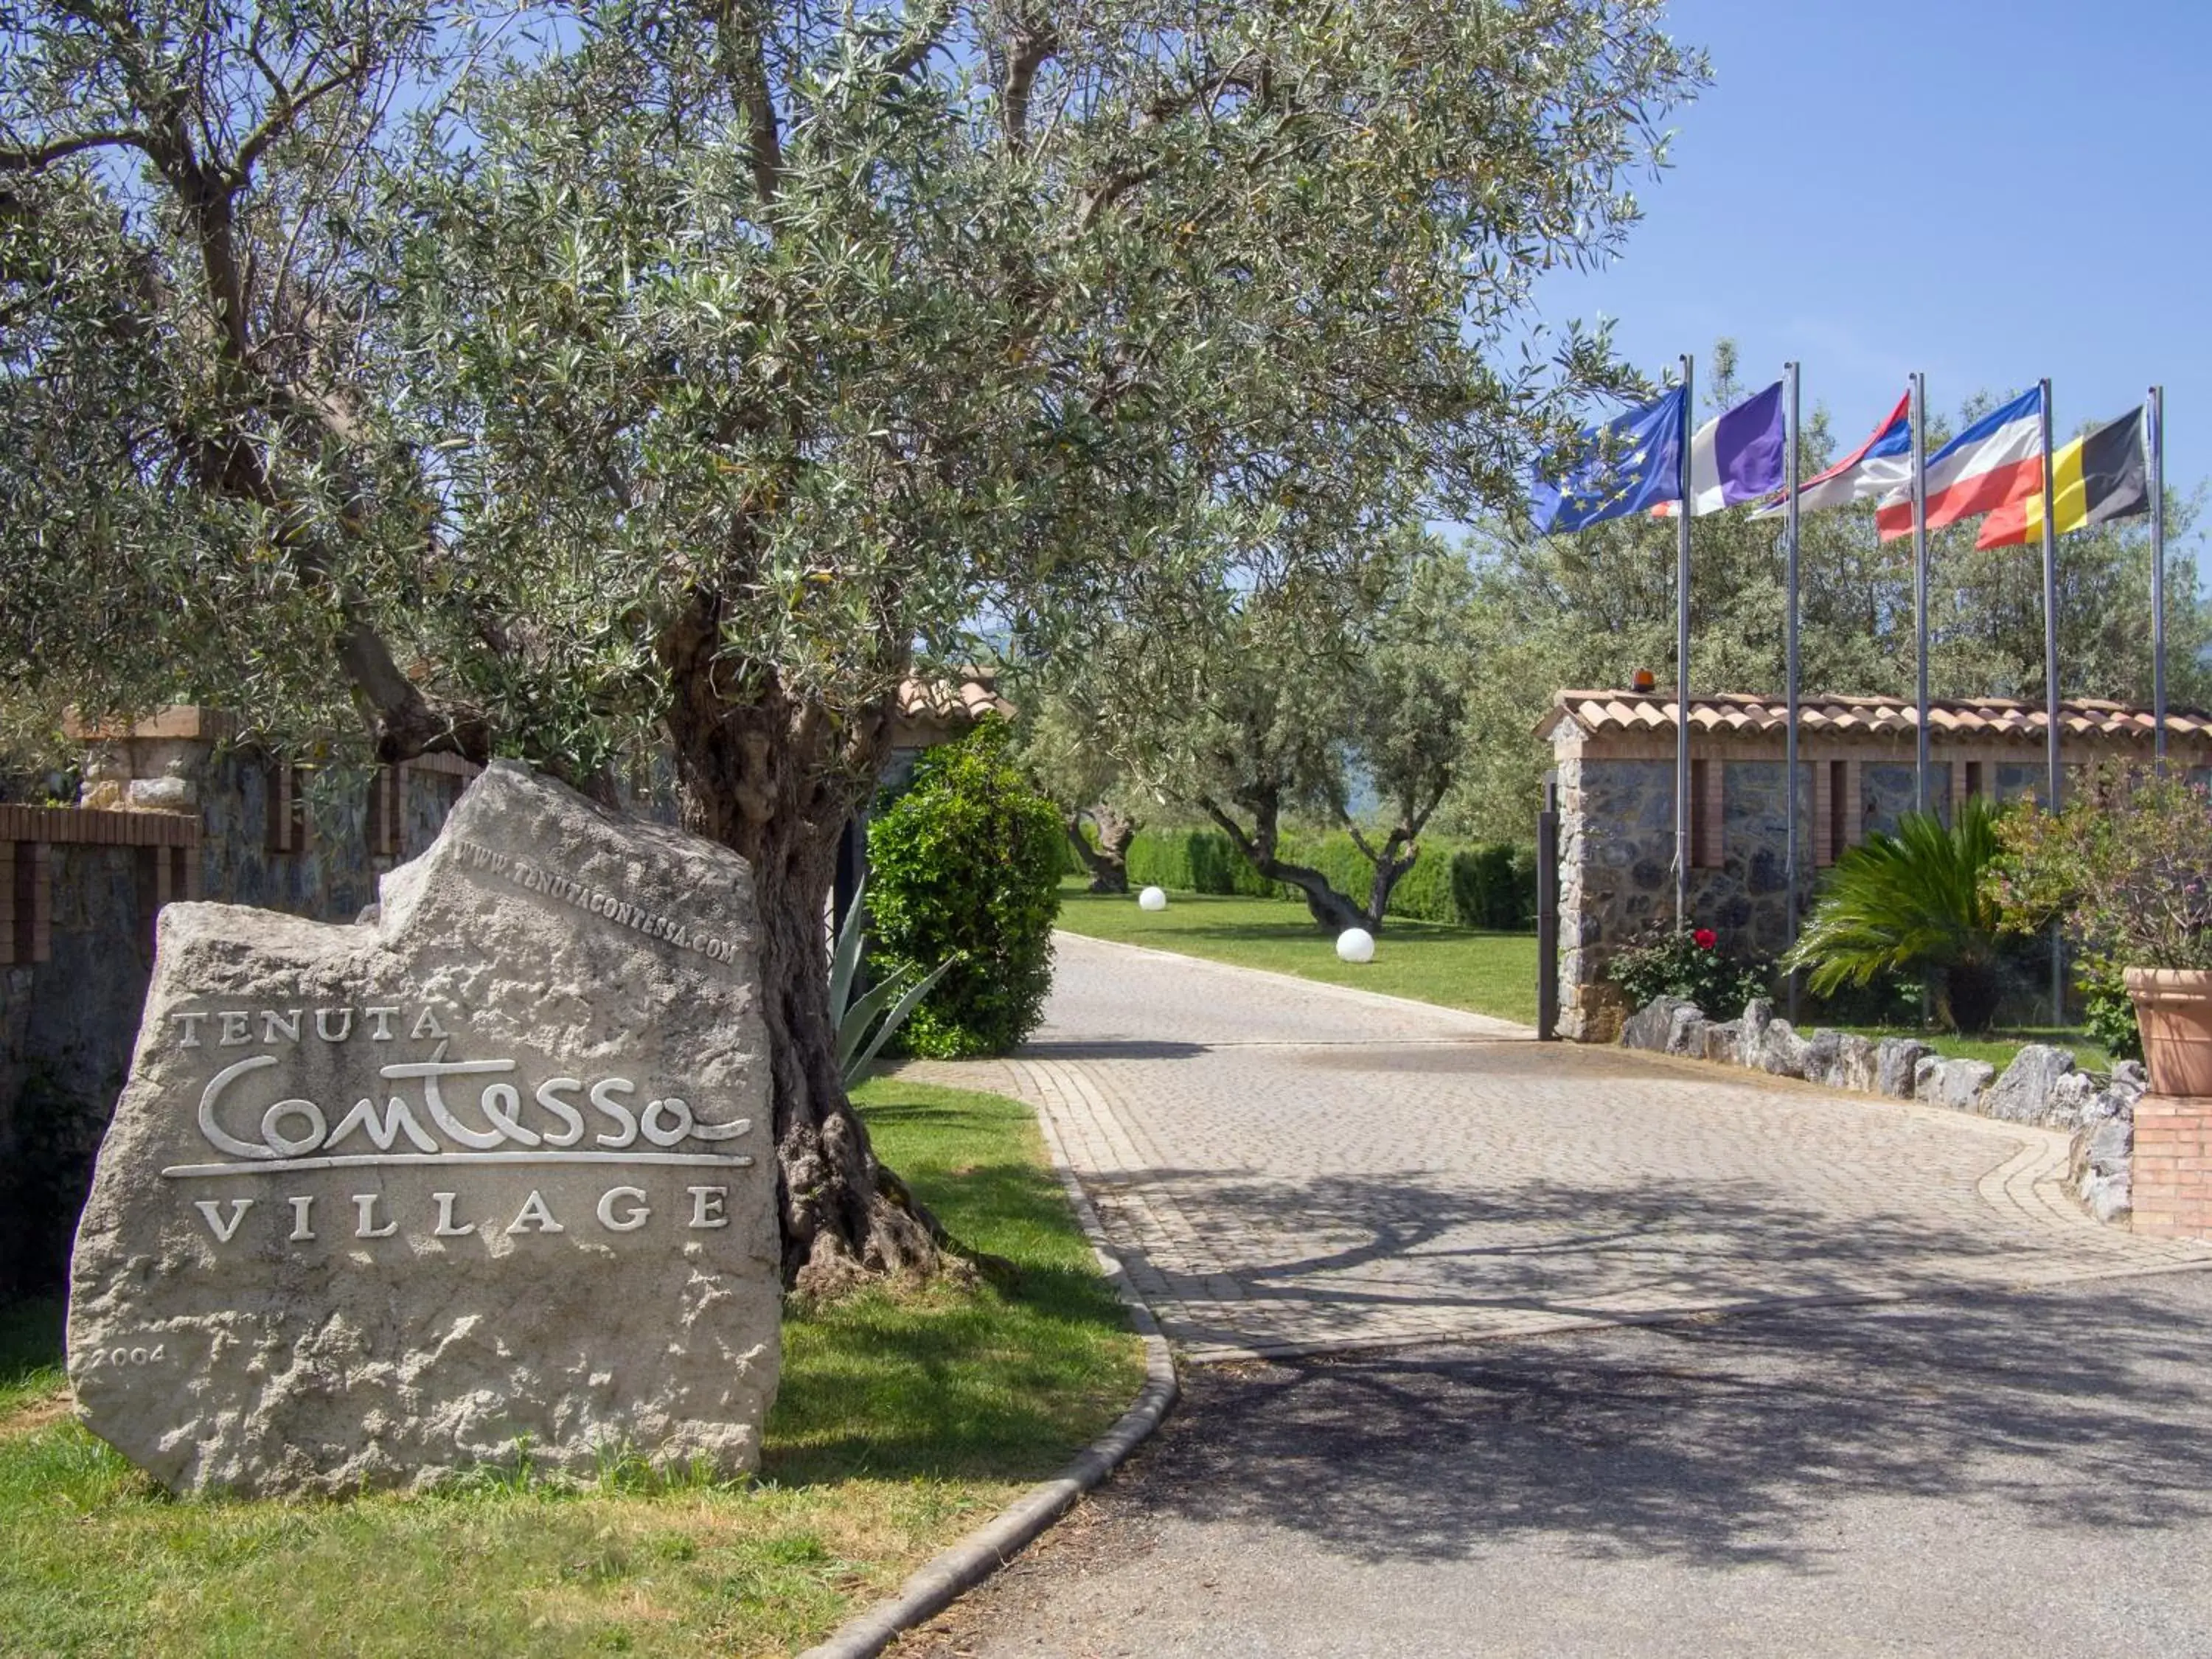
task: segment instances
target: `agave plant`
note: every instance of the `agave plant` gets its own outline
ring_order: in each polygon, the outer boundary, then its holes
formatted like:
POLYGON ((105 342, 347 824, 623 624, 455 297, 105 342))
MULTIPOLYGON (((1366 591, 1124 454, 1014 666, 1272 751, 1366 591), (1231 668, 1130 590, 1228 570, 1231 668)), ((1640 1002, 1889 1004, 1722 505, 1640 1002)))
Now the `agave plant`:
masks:
POLYGON ((1994 815, 1984 799, 1967 797, 1949 827, 1934 814, 1905 813, 1893 836, 1876 831, 1838 860, 1829 883, 1784 966, 1811 970, 1808 984, 1816 995, 1828 995, 1845 983, 1863 987, 1885 972, 1923 972, 1934 978, 1937 1016, 1954 1030, 1985 1030, 1995 1017, 2001 993, 1998 905, 1984 890, 1983 873, 1998 852, 1994 815))
POLYGON ((853 995, 866 943, 863 924, 866 882, 863 878, 834 944, 830 985, 831 1013, 837 1028, 837 1057, 845 1086, 849 1090, 869 1076, 880 1053, 914 1009, 958 957, 949 958, 925 975, 910 964, 902 966, 855 1000, 853 995))

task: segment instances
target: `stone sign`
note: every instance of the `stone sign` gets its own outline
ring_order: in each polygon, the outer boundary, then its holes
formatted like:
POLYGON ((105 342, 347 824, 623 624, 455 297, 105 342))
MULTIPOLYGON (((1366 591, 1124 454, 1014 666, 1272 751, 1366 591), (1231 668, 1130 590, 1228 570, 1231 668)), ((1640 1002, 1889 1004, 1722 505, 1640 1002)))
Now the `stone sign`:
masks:
POLYGON ((102 1148, 73 1258, 68 1365, 82 1416, 92 1430, 172 1489, 270 1493, 424 1485, 468 1465, 527 1457, 535 1468, 585 1474, 623 1451, 735 1473, 752 1468, 780 1369, 778 1243, 764 1028, 758 1015, 752 878, 741 859, 696 836, 608 811, 515 764, 496 763, 471 787, 427 853, 382 878, 380 907, 353 926, 326 925, 237 906, 179 902, 162 910, 156 963, 128 1080, 102 1148))

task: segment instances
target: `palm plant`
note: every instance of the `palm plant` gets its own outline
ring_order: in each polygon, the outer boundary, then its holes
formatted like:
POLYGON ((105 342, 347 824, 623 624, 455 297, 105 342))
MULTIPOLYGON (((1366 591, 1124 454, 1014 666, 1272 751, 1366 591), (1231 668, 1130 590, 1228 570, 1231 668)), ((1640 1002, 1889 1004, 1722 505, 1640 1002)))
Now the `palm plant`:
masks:
POLYGON ((863 878, 835 942, 830 972, 830 1008, 837 1028, 836 1051, 843 1082, 848 1091, 869 1076, 880 1053, 914 1009, 958 957, 951 957, 924 975, 912 963, 902 966, 855 1000, 853 994, 866 944, 864 926, 866 882, 863 878))
POLYGON ((1893 836, 1874 831, 1863 844, 1844 854, 1785 966, 1811 970, 1808 983, 1814 994, 1826 996, 1845 984, 1864 987, 1884 972, 1919 972, 1932 975, 1937 1017, 1954 1030, 1986 1030, 1995 1017, 2001 993, 1998 905, 1984 892, 1983 875, 1998 851, 1991 808, 1978 796, 1962 801, 1950 826, 1935 814, 1905 813, 1893 836))

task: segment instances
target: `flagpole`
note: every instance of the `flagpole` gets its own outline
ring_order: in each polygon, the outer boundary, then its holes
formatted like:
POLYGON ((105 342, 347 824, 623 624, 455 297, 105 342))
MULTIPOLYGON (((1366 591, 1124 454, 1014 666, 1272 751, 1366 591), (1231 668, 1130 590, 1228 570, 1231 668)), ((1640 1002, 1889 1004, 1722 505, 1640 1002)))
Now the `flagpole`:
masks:
MULTIPOLYGON (((2052 431, 2051 382, 2046 378, 2039 382, 2042 474, 2041 492, 2045 642, 2047 713, 2048 810, 2055 815, 2062 810, 2061 708, 2057 658, 2055 501, 2052 431)), ((2052 1024, 2064 1025, 2064 973, 2063 939, 2055 922, 2051 930, 2051 955, 2052 1024)))
POLYGON ((1680 511, 1677 515, 1677 714, 1675 805, 1675 915, 1677 933, 1687 928, 1691 823, 1689 736, 1690 706, 1689 691, 1691 526, 1693 507, 1691 488, 1693 357, 1685 353, 1680 359, 1682 405, 1679 452, 1680 511))
POLYGON ((1911 376, 1911 489, 1913 520, 1915 608, 1917 643, 1916 811, 1928 812, 1930 755, 1929 725, 1929 568, 1926 517, 1925 374, 1916 371, 1911 376))
MULTIPOLYGON (((1789 945, 1795 947, 1800 926, 1799 858, 1799 718, 1800 675, 1799 592, 1800 467, 1798 452, 1800 411, 1800 365, 1792 361, 1785 365, 1787 385, 1785 473, 1787 496, 1785 537, 1786 633, 1785 689, 1786 708, 1785 791, 1787 920, 1789 945)), ((1788 1016, 1793 1022, 1798 1018, 1798 975, 1794 969, 1788 976, 1787 996, 1788 1016)))
POLYGON ((2153 631, 2153 696, 2154 723, 2154 760, 2160 771, 2164 771, 2166 747, 2166 658, 2164 581, 2165 525, 2163 495, 2163 387, 2155 386, 2148 388, 2146 410, 2148 445, 2148 483, 2151 498, 2151 526, 2153 631))

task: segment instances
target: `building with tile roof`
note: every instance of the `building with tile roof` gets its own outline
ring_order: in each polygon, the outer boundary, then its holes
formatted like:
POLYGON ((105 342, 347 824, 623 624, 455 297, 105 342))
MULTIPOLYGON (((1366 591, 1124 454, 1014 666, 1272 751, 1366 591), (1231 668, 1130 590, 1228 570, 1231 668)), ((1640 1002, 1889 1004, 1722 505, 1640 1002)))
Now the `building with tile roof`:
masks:
MULTIPOLYGON (((1553 747, 1560 788, 1560 1030, 1570 1037, 1610 1041, 1625 1011, 1603 971, 1612 954, 1643 929, 1672 921, 1676 702, 1662 690, 1561 690, 1534 732, 1553 747)), ((1778 696, 1717 692, 1690 698, 1692 924, 1713 928, 1735 955, 1770 958, 1787 947, 1785 707, 1778 696)), ((1823 870, 1872 830, 1889 830, 1917 799, 1917 708, 1906 698, 1819 695, 1801 700, 1799 730, 1799 886, 1809 904, 1823 870)), ((2002 801, 2045 793, 2047 711, 2040 703, 1984 697, 1930 702, 1931 805, 1948 816, 1952 802, 1972 794, 2002 801)), ((2069 769, 2153 760, 2155 723, 2149 710, 2103 699, 2070 699, 2060 705, 2061 763, 2069 769)), ((2170 708, 2166 720, 2167 761, 2202 778, 2212 778, 2212 714, 2170 708)))

